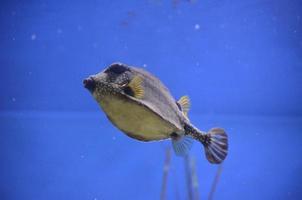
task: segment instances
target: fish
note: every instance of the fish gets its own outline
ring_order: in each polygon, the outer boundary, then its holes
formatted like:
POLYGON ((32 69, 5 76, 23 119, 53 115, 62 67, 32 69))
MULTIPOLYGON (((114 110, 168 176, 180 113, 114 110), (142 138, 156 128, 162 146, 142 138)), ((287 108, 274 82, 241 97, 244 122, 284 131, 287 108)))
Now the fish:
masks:
POLYGON ((225 159, 228 153, 228 137, 224 129, 220 128, 213 128, 206 132, 202 131, 197 128, 190 122, 188 114, 190 107, 190 100, 188 96, 183 96, 176 101, 166 86, 155 76, 143 69, 118 62, 115 62, 108 66, 102 71, 83 80, 83 85, 91 94, 112 124, 128 136, 137 140, 146 142, 170 139, 176 156, 185 156, 190 150, 195 139, 204 146, 206 159, 211 163, 216 164, 222 163, 225 159))

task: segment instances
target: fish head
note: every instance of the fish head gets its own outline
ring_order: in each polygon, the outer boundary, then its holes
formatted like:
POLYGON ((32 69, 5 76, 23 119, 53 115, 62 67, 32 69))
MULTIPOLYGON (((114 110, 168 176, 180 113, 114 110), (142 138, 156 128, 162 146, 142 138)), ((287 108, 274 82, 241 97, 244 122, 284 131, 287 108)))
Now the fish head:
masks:
POLYGON ((125 89, 124 91, 125 85, 126 85, 130 82, 131 72, 130 68, 125 64, 121 63, 114 63, 110 65, 106 68, 106 69, 94 75, 92 75, 87 78, 83 80, 83 83, 84 87, 90 91, 97 101, 101 101, 102 98, 106 96, 117 97, 121 97, 121 95, 125 96, 125 89))

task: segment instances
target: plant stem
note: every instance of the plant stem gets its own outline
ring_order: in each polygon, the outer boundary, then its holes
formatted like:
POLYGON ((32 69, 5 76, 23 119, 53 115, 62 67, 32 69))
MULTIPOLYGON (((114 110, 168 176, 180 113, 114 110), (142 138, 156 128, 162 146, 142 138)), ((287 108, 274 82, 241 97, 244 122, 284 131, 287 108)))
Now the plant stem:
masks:
POLYGON ((160 199, 163 200, 167 199, 166 198, 167 188, 168 176, 170 168, 171 158, 171 149, 169 148, 167 148, 166 151, 164 164, 163 173, 162 186, 160 199))
POLYGON ((218 167, 214 180, 212 185, 211 190, 209 194, 208 200, 212 200, 214 196, 214 194, 216 190, 218 184, 222 171, 222 165, 221 163, 218 167))
POLYGON ((187 183, 188 199, 191 200, 193 200, 193 195, 192 180, 191 168, 190 163, 190 158, 188 154, 187 154, 184 159, 186 160, 184 160, 185 162, 185 170, 187 182, 187 183))

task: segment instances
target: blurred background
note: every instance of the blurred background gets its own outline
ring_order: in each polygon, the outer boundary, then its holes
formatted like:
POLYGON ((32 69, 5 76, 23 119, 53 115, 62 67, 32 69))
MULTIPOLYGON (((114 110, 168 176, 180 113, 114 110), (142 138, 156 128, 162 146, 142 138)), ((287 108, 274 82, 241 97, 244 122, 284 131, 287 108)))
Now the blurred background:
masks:
MULTIPOLYGON (((184 95, 190 95, 192 106, 189 116, 192 122, 203 131, 215 126, 225 127, 229 135, 230 153, 224 164, 214 199, 302 199, 302 116, 302 2, 298 0, 152 0, 137 0, 119 1, 113 0, 73 1, 12 0, 0 2, 0 89, 2 93, 0 97, 0 199, 160 199, 165 152, 171 141, 144 143, 129 138, 116 129, 107 119, 89 93, 82 87, 82 80, 89 75, 97 73, 110 64, 117 61, 144 68, 162 80, 176 99, 184 95)), ((196 143, 191 152, 196 161, 200 199, 207 199, 218 167, 207 162, 200 144, 196 143)), ((173 154, 168 178, 167 199, 188 199, 184 160, 173 154)))

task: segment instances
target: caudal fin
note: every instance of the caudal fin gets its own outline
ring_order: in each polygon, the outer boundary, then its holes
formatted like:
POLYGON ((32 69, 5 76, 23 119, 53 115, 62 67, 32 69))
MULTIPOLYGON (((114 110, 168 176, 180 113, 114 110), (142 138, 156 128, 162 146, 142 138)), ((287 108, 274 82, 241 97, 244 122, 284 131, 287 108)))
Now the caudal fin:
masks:
POLYGON ((210 163, 218 164, 222 162, 226 157, 228 153, 228 137, 224 130, 221 128, 212 128, 208 133, 204 135, 204 139, 202 142, 205 148, 205 152, 207 159, 210 163))

